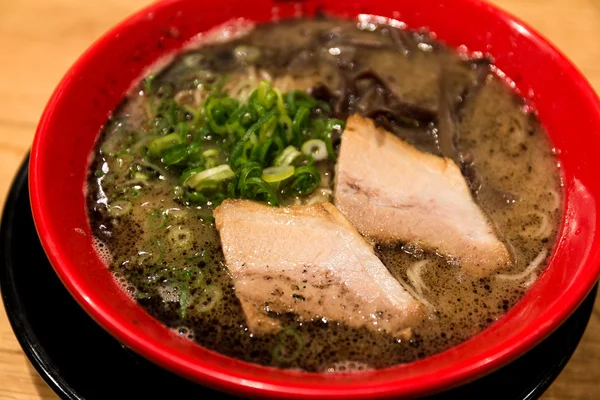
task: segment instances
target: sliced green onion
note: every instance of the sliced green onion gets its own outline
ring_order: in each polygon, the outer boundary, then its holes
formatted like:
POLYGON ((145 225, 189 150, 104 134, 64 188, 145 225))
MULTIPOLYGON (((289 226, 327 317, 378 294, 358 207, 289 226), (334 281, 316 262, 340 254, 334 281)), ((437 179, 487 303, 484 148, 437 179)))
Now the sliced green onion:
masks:
POLYGON ((295 330, 290 328, 286 328, 280 333, 279 338, 280 339, 279 344, 275 346, 272 352, 273 360, 279 364, 290 364, 298 358, 304 349, 305 343, 301 335, 295 330), (291 344, 288 342, 292 341, 291 344))
POLYGON ((262 125, 268 122, 273 116, 277 114, 277 110, 271 110, 271 111, 262 116, 255 124, 253 124, 236 144, 231 152, 230 161, 231 165, 236 165, 243 152, 245 148, 246 143, 250 140, 255 131, 259 129, 262 125))
MULTIPOLYGON (((235 159, 232 156, 231 159, 235 166, 241 166, 247 163, 252 159, 252 155, 254 151, 254 147, 255 147, 258 141, 254 132, 244 144, 243 143, 241 155, 235 159)), ((234 150, 235 152, 235 147, 234 150)))
POLYGON ((278 137, 271 137, 264 142, 261 146, 258 146, 257 158, 261 165, 266 165, 268 160, 273 153, 273 147, 275 150, 275 154, 280 153, 278 152, 282 149, 282 145, 280 140, 274 140, 278 137))
POLYGON ((278 120, 277 116, 273 115, 270 119, 261 126, 259 132, 259 136, 261 140, 264 140, 273 136, 278 124, 278 120))
POLYGON ((187 228, 180 226, 178 226, 171 229, 168 234, 168 238, 172 245, 179 249, 187 248, 191 247, 192 243, 193 235, 191 231, 187 228))
POLYGON ((137 156, 144 156, 147 152, 148 145, 154 140, 158 138, 160 136, 152 135, 147 135, 145 136, 144 136, 131 146, 130 150, 130 154, 137 156))
POLYGON ((196 167, 201 166, 204 162, 204 158, 202 154, 202 148, 201 144, 196 142, 192 142, 189 146, 186 147, 186 154, 187 152, 186 160, 187 166, 192 167, 196 167))
POLYGON ((281 116, 287 116, 287 112, 283 97, 280 90, 274 87, 273 91, 275 92, 276 96, 277 103, 277 107, 281 116))
POLYGON ((211 157, 210 157, 206 159, 205 165, 206 169, 210 169, 216 167, 218 162, 215 158, 211 157))
POLYGON ((308 124, 310 113, 310 108, 303 106, 301 106, 296 113, 292 122, 292 129, 294 136, 294 140, 297 145, 300 145, 301 141, 301 137, 305 134, 308 124))
POLYGON ((145 173, 137 171, 136 171, 133 176, 133 179, 136 180, 145 181, 149 180, 149 176, 145 173))
POLYGON ((294 174, 294 179, 290 186, 290 188, 292 195, 301 196, 301 197, 306 196, 312 193, 320 184, 321 180, 321 176, 319 171, 315 167, 309 166, 301 166, 303 167, 296 168, 294 174))
POLYGON ((221 299, 223 295, 222 291, 219 287, 212 285, 208 285, 205 289, 202 294, 199 298, 197 303, 195 307, 195 310, 200 313, 205 313, 211 311, 218 303, 221 299))
MULTIPOLYGON (((185 205, 207 206, 209 219, 212 215, 212 207, 218 205, 226 198, 245 198, 277 205, 287 197, 310 195, 318 186, 322 178, 312 162, 329 159, 335 161, 335 151, 332 140, 343 127, 343 121, 327 117, 331 111, 327 104, 302 91, 291 91, 283 94, 268 81, 262 80, 248 98, 241 101, 230 96, 222 90, 223 80, 207 86, 207 97, 198 98, 198 109, 192 108, 173 97, 175 85, 162 78, 156 82, 151 78, 145 82, 151 120, 142 132, 130 132, 120 125, 115 130, 111 155, 107 160, 110 164, 110 173, 102 178, 105 185, 112 186, 118 177, 139 184, 132 189, 139 195, 141 186, 155 178, 156 174, 179 177, 173 188, 174 198, 185 205)), ((234 55, 247 62, 255 55, 256 49, 242 46, 233 50, 234 55)), ((149 216, 148 224, 158 229, 164 226, 167 213, 149 216)), ((194 85, 204 79, 194 75, 211 71, 193 70, 194 85)), ((119 198, 132 201, 129 189, 119 198)), ((197 65, 196 56, 185 60, 190 65, 197 65)))
POLYGON ((240 171, 237 176, 237 186, 233 188, 234 192, 232 195, 235 196, 235 190, 240 191, 245 184, 248 179, 254 177, 260 177, 262 173, 262 169, 260 164, 256 162, 248 162, 240 171))
POLYGON ((292 121, 288 114, 281 92, 277 88, 273 89, 276 94, 277 98, 277 107, 279 111, 280 116, 279 117, 279 122, 285 129, 285 138, 289 143, 293 138, 292 121))
POLYGON ((154 238, 145 242, 137 253, 137 261, 136 259, 138 265, 146 264, 151 265, 157 264, 162 258, 162 249, 161 244, 159 240, 154 238))
POLYGON ((279 201, 276 194, 270 184, 266 182, 262 179, 258 177, 253 177, 247 179, 242 187, 240 191, 240 197, 245 199, 264 200, 269 204, 273 206, 279 206, 279 201))
POLYGON ((295 115, 300 107, 305 107, 311 109, 317 106, 317 101, 306 93, 302 91, 298 90, 295 90, 288 92, 287 96, 288 108, 291 115, 295 115))
POLYGON ((210 157, 214 157, 219 155, 219 151, 220 150, 212 148, 214 149, 209 149, 203 152, 202 155, 202 156, 206 158, 210 157))
POLYGON ((247 106, 241 105, 229 118, 225 126, 228 133, 232 134, 236 136, 241 136, 245 133, 246 129, 244 127, 245 117, 248 115, 251 118, 247 111, 247 106))
POLYGON ((180 298, 179 304, 180 302, 180 307, 179 311, 181 319, 184 319, 186 314, 187 309, 189 304, 189 285, 187 282, 183 282, 180 286, 180 294, 179 298, 180 298))
POLYGON ((327 159, 328 157, 327 145, 323 140, 317 139, 307 140, 302 146, 301 149, 303 154, 307 155, 311 155, 315 161, 321 161, 327 159))
POLYGON ((108 205, 108 212, 110 216, 118 218, 123 216, 130 212, 132 208, 132 204, 128 201, 116 201, 108 205))
POLYGON ((270 183, 279 182, 284 180, 294 175, 295 167, 288 165, 284 165, 282 166, 277 166, 264 169, 261 176, 264 181, 270 183))
POLYGON ((184 113, 171 96, 174 89, 172 84, 161 84, 156 93, 158 97, 162 98, 159 103, 156 109, 154 125, 154 132, 158 134, 166 134, 175 128, 179 121, 180 117, 184 117, 184 113))
POLYGON ((187 191, 185 195, 185 199, 189 202, 193 204, 198 204, 205 203, 207 202, 207 198, 201 193, 194 191, 187 191))
POLYGON ((303 155, 294 146, 290 145, 284 149, 282 153, 275 159, 274 164, 276 166, 287 165, 291 165, 297 157, 303 155))
POLYGON ((204 111, 204 115, 209 126, 212 132, 219 135, 223 135, 228 133, 227 122, 232 115, 239 109, 239 102, 233 98, 227 97, 215 97, 211 95, 205 102, 204 111))
POLYGON ((263 107, 267 110, 270 110, 274 105, 276 101, 276 93, 272 89, 271 83, 263 79, 259 84, 259 85, 256 91, 258 100, 263 107))
POLYGON ((328 119, 326 126, 326 131, 324 134, 322 139, 326 142, 329 157, 332 161, 336 162, 337 158, 334 151, 333 147, 332 138, 332 134, 334 130, 339 132, 343 131, 345 126, 345 122, 341 120, 335 119, 328 119))
POLYGON ((203 167, 197 167, 195 168, 189 169, 183 172, 183 173, 180 178, 179 183, 181 186, 185 185, 190 178, 195 175, 205 170, 205 168, 203 167))
POLYGON ((170 148, 180 144, 185 144, 179 133, 172 133, 165 136, 157 138, 150 143, 148 147, 148 153, 150 156, 157 157, 161 155, 164 151, 170 148))
POLYGON ((186 160, 188 153, 188 147, 182 144, 180 145, 176 145, 164 151, 164 154, 162 160, 164 164, 168 166, 178 164, 186 160))
POLYGON ((199 173, 193 175, 187 179, 187 186, 194 188, 197 192, 205 188, 215 187, 217 183, 227 180, 231 178, 235 175, 232 169, 226 164, 224 164, 219 166, 205 170, 199 173))
POLYGON ((166 220, 166 215, 164 212, 160 211, 155 211, 148 215, 147 223, 148 227, 153 230, 157 230, 162 228, 165 226, 166 220))

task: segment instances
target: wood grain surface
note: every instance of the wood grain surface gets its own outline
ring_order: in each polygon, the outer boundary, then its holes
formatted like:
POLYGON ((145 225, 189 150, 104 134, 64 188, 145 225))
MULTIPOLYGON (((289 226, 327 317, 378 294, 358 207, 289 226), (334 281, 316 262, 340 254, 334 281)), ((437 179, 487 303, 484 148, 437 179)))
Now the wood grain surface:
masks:
MULTIPOLYGON (((67 69, 90 44, 108 29, 129 14, 151 2, 147 0, 0 0, 0 206, 4 205, 5 199, 16 171, 30 147, 38 119, 53 89, 67 69)), ((523 19, 556 44, 580 69, 596 89, 600 92, 600 46, 596 43, 600 35, 600 0, 492 0, 498 5, 523 19)), ((597 298, 595 309, 585 334, 575 354, 560 376, 543 396, 544 400, 600 399, 600 300, 597 298)), ((0 399, 36 400, 57 398, 28 362, 16 340, 2 308, 0 312, 0 399)))

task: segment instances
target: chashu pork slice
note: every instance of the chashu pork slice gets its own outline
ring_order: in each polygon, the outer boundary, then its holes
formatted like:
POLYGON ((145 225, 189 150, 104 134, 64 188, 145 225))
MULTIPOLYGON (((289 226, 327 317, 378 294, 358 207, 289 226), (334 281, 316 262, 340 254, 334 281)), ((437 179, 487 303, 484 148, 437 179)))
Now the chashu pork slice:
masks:
POLYGON ((277 332, 280 328, 279 321, 269 313, 294 313, 300 321, 323 319, 341 322, 353 327, 365 327, 403 338, 426 316, 422 304, 410 295, 391 274, 375 254, 372 248, 332 203, 277 208, 248 200, 225 200, 214 212, 216 226, 219 232, 226 263, 234 281, 236 295, 241 303, 250 331, 256 334, 277 332))
POLYGON ((358 230, 362 234, 381 244, 410 243, 432 250, 458 263, 468 272, 481 276, 507 265, 511 260, 506 247, 496 236, 490 223, 473 199, 467 184, 459 168, 452 160, 420 151, 382 128, 377 128, 372 120, 353 114, 348 120, 342 138, 335 178, 334 203, 358 230))

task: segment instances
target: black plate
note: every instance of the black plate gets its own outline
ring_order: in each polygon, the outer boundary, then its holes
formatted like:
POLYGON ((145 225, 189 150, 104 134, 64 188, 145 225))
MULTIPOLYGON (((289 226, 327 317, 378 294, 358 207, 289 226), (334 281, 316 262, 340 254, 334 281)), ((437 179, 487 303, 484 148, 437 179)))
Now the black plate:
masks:
MULTIPOLYGON (((32 220, 27 183, 28 172, 26 159, 19 171, 5 205, 0 232, 2 263, 0 267, 0 286, 8 318, 24 351, 36 369, 57 394, 66 399, 107 399, 200 398, 214 395, 219 398, 229 397, 188 381, 162 369, 123 347, 91 319, 73 299, 56 276, 43 251, 32 220)), ((477 381, 431 398, 436 399, 533 399, 539 397, 559 374, 575 350, 586 327, 592 312, 597 286, 575 313, 547 339, 515 362, 477 381)))

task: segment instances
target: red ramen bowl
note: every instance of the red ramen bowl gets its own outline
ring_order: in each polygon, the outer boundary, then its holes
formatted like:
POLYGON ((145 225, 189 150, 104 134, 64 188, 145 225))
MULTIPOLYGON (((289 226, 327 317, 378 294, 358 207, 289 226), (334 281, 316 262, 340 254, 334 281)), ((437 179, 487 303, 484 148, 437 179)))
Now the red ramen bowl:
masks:
POLYGON ((40 121, 31 152, 29 183, 34 220, 44 248, 58 276, 81 306, 105 329, 126 346, 165 368, 204 385, 245 396, 304 398, 344 398, 415 397, 440 391, 474 380, 514 360, 552 333, 579 305, 592 288, 600 273, 600 249, 598 232, 600 183, 596 176, 600 166, 600 101, 584 77, 560 52, 526 24, 488 4, 477 0, 423 0, 419 1, 355 0, 348 2, 309 0, 297 3, 271 0, 226 0, 219 2, 188 0, 160 1, 132 16, 102 37, 70 69, 52 96, 40 121), (537 111, 559 154, 565 192, 564 215, 557 242, 547 269, 521 301, 502 318, 474 337, 458 346, 419 361, 386 369, 345 375, 295 372, 260 366, 229 358, 181 338, 152 317, 121 291, 95 251, 86 212, 84 186, 89 155, 107 117, 149 65, 179 49, 195 36, 229 20, 241 17, 258 22, 304 15, 309 16, 319 11, 351 19, 363 14, 392 18, 406 23, 409 28, 427 27, 448 45, 491 54, 500 70, 537 111))

